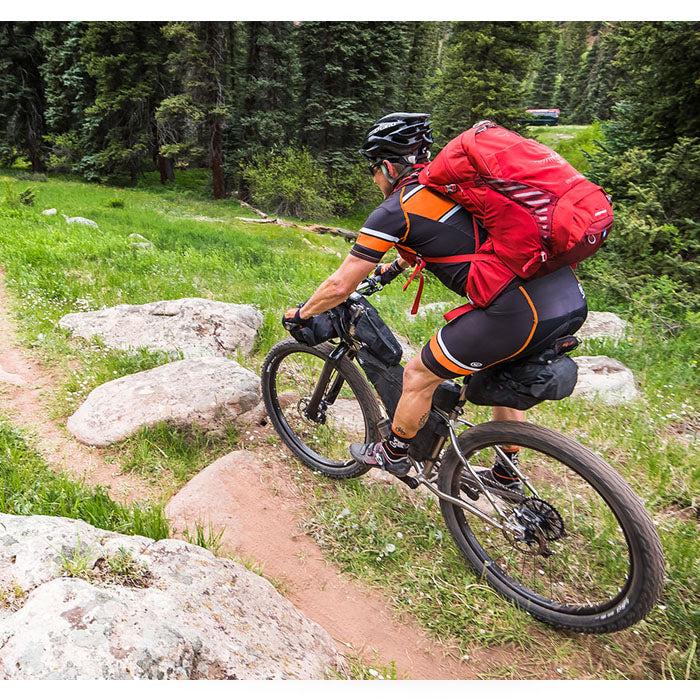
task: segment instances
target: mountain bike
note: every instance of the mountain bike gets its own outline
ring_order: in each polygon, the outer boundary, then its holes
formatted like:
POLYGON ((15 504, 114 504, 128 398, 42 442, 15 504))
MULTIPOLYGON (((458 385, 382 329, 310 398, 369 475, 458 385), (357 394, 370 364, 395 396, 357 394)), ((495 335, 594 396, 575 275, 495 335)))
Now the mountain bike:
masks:
MULTIPOLYGON (((425 488, 437 497, 447 529, 466 563, 497 592, 539 620, 559 629, 585 633, 605 633, 621 630, 641 620, 657 602, 663 587, 664 560, 657 532, 640 499, 613 468, 588 448, 550 429, 526 422, 492 421, 476 425, 465 419, 466 384, 447 380, 436 389, 428 422, 414 441, 421 443, 421 454, 411 454, 412 471, 400 480, 411 488, 425 488), (496 454, 509 465, 522 481, 523 494, 484 480, 478 471, 492 467, 496 454), (509 460, 502 446, 519 446, 520 467, 509 460)), ((309 468, 334 479, 357 478, 369 470, 350 458, 348 444, 378 440, 388 431, 391 399, 377 382, 377 392, 359 366, 366 348, 348 328, 333 340, 312 346, 288 338, 276 344, 267 355, 262 370, 263 399, 273 426, 289 450, 309 468)), ((346 303, 359 314, 369 303, 366 298, 382 288, 376 277, 366 279, 346 303)))

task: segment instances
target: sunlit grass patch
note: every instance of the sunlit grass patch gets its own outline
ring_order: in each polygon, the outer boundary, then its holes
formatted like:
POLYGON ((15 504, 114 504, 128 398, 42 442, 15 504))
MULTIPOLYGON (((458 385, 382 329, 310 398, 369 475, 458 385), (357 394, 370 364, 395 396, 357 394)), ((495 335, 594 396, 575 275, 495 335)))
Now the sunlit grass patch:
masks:
POLYGON ((135 473, 159 485, 165 490, 172 489, 184 483, 203 468, 218 458, 236 449, 238 444, 239 433, 234 424, 223 430, 207 432, 199 428, 185 428, 172 426, 165 423, 160 423, 154 426, 142 429, 121 443, 108 449, 106 453, 116 459, 125 471, 135 473))
POLYGON ((104 488, 91 488, 50 470, 38 453, 28 445, 23 436, 4 419, 0 419, 0 512, 19 515, 44 515, 59 516, 83 520, 96 527, 132 535, 137 534, 156 539, 168 538, 170 529, 162 508, 155 505, 123 505, 111 500, 104 488))

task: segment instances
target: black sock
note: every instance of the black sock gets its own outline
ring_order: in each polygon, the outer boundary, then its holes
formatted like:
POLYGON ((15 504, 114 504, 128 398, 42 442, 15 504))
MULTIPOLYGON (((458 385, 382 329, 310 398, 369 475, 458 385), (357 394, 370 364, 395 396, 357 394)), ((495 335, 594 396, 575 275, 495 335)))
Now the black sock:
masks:
MULTIPOLYGON (((511 483, 519 480, 519 478, 509 465, 503 462, 499 455, 492 469, 493 476, 499 481, 503 483, 511 483)), ((518 451, 503 451, 508 460, 513 460, 517 462, 518 451)))
POLYGON ((406 457, 412 440, 414 438, 408 438, 399 435, 392 429, 384 444, 385 451, 390 460, 395 461, 400 461, 406 457))

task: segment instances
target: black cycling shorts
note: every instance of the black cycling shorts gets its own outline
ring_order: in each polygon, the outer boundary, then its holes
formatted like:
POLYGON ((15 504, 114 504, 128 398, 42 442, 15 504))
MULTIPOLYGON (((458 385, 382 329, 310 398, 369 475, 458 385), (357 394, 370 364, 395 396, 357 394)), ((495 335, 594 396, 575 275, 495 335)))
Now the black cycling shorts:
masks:
POLYGON ((571 267, 565 267, 544 277, 513 284, 485 309, 475 309, 454 319, 436 333, 422 349, 421 360, 428 369, 444 379, 467 375, 498 363, 539 352, 559 337, 573 333, 581 327, 587 315, 587 306, 583 290, 571 267))

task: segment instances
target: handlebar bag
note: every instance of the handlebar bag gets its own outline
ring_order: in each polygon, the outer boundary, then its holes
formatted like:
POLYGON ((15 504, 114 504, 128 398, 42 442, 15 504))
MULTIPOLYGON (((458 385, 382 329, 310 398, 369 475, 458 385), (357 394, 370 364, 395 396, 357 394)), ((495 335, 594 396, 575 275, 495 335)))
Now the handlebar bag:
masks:
POLYGON ((293 338, 299 342, 309 346, 314 346, 334 338, 339 337, 335 309, 333 309, 314 316, 307 320, 303 326, 296 326, 290 329, 289 331, 293 338))

